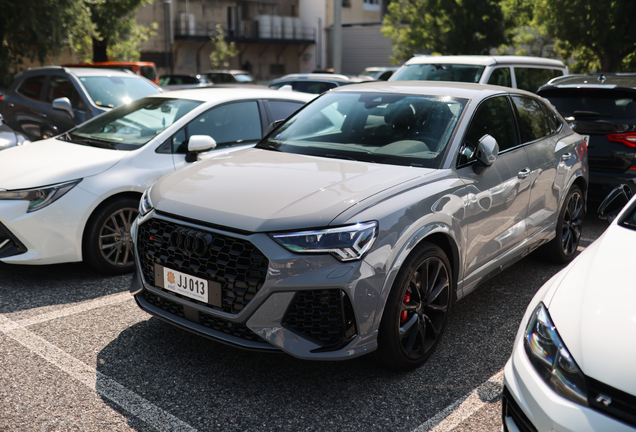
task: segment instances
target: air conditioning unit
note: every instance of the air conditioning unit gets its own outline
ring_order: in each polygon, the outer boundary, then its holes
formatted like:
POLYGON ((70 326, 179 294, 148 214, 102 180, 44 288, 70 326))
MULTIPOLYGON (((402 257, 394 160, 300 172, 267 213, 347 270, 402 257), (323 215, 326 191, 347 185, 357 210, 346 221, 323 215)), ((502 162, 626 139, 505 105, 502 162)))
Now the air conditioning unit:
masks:
POLYGON ((179 34, 193 36, 195 35, 195 18, 194 14, 185 13, 181 13, 180 16, 179 34))

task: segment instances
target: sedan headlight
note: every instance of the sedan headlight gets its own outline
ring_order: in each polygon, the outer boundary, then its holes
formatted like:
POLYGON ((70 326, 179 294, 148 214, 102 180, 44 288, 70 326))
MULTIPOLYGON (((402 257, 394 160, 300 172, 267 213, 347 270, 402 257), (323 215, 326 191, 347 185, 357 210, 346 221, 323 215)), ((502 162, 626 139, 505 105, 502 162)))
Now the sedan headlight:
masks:
POLYGON ((153 208, 153 206, 150 200, 149 193, 150 188, 149 188, 144 191, 144 192, 140 200, 139 209, 139 216, 143 216, 150 212, 153 208))
POLYGON ((302 231, 270 234, 272 238, 284 247, 293 252, 300 253, 329 253, 341 261, 349 261, 359 259, 370 249, 377 235, 377 222, 373 221, 343 227, 320 230, 302 231))
POLYGON ((524 345, 526 353, 535 369, 548 386, 560 395, 574 402, 587 406, 587 391, 585 377, 560 338, 544 304, 540 303, 535 310, 529 321, 525 332, 524 345))
POLYGON ((30 189, 18 190, 0 191, 0 200, 18 200, 29 201, 27 213, 41 209, 56 201, 68 192, 79 183, 83 179, 78 179, 71 181, 57 184, 38 188, 30 189))

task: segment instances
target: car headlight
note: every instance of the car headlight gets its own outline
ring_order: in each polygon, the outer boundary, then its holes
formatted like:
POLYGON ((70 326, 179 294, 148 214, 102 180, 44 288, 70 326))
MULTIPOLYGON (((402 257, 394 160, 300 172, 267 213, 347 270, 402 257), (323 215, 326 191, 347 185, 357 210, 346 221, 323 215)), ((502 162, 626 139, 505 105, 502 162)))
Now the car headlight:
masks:
POLYGON ((144 191, 144 192, 140 200, 139 207, 139 216, 143 216, 150 212, 153 208, 153 206, 150 200, 149 193, 150 188, 149 188, 144 191))
POLYGON ((587 406, 587 391, 585 377, 560 338, 544 304, 540 303, 532 315, 526 328, 524 342, 525 350, 534 368, 546 383, 550 387, 558 394, 574 402, 587 406))
POLYGON ((284 247, 293 252, 300 253, 329 253, 341 261, 349 261, 359 259, 370 249, 377 235, 377 222, 373 221, 343 227, 320 230, 302 231, 270 234, 272 238, 284 247))
POLYGON ((16 190, 0 191, 0 200, 18 200, 29 201, 27 212, 32 212, 46 207, 60 198, 68 192, 79 183, 83 179, 79 179, 71 181, 33 189, 16 190))

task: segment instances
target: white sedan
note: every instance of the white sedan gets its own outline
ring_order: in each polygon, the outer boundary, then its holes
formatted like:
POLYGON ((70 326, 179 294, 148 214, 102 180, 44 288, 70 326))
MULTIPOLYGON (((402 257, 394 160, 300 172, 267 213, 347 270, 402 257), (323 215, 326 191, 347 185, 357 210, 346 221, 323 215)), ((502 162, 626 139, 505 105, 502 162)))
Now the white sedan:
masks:
POLYGON ((254 144, 259 141, 271 123, 287 117, 316 95, 266 90, 224 88, 176 91, 142 98, 97 117, 57 137, 3 150, 0 156, 0 260, 6 263, 27 264, 48 264, 84 261, 101 272, 115 274, 131 271, 133 267, 133 253, 130 228, 137 215, 140 196, 144 190, 162 176, 197 160, 204 152, 218 154, 254 144))
MULTIPOLYGON (((529 305, 518 332, 512 355, 505 368, 504 393, 502 404, 503 431, 609 431, 616 432, 636 430, 636 298, 632 267, 636 241, 636 196, 629 203, 601 236, 569 265, 549 280, 537 293, 529 305)), ((607 200, 602 207, 606 213, 616 201, 608 204, 607 200)))

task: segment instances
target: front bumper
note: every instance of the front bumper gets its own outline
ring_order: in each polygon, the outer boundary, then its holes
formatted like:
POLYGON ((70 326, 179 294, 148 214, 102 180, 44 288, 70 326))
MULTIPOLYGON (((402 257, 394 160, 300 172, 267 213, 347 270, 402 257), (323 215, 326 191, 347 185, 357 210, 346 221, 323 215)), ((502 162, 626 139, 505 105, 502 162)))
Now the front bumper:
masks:
POLYGON ((82 260, 82 241, 83 229, 89 214, 95 204, 97 197, 79 187, 75 187, 59 199, 48 206, 27 214, 28 201, 10 200, 0 200, 0 223, 4 228, 4 239, 10 238, 16 250, 0 255, 0 260, 6 263, 19 264, 52 264, 70 262, 77 262, 82 260))
POLYGON ((293 254, 280 246, 265 234, 233 233, 214 227, 205 227, 175 219, 168 215, 157 215, 154 211, 136 222, 136 270, 131 289, 139 306, 144 310, 179 327, 216 340, 246 349, 283 351, 298 358, 332 360, 353 358, 370 352, 376 348, 375 310, 385 275, 378 273, 363 261, 343 263, 328 255, 301 255, 293 254), (207 304, 172 292, 156 285, 154 271, 156 264, 222 284, 222 305, 207 304), (206 258, 206 262, 177 250, 167 241, 170 231, 185 228, 214 236, 214 258, 206 258), (261 276, 253 270, 260 266, 261 276))
POLYGON ((528 358, 523 347, 523 338, 514 347, 513 353, 505 368, 504 379, 504 399, 502 417, 504 431, 529 431, 588 432, 601 431, 624 432, 634 432, 634 428, 598 412, 593 409, 572 402, 560 396, 547 386, 535 371, 528 358))

